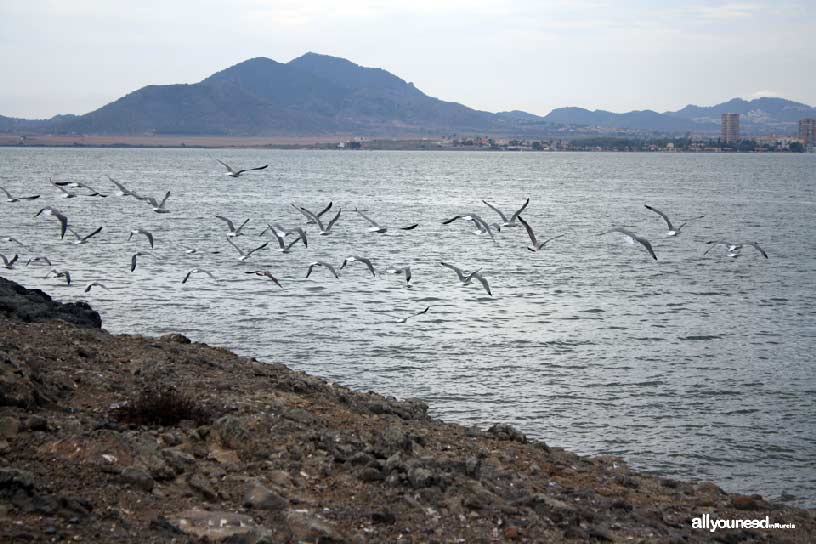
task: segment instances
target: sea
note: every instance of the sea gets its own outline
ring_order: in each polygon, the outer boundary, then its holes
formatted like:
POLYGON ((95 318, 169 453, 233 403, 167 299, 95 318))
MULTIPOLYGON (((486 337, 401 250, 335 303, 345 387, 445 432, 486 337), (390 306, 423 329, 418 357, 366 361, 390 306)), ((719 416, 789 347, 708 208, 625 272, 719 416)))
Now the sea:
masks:
POLYGON ((174 332, 269 362, 279 362, 355 389, 427 401, 432 415, 453 422, 484 427, 497 422, 513 424, 530 437, 585 455, 618 455, 638 469, 672 478, 713 481, 730 492, 756 493, 797 506, 816 507, 816 154, 531 153, 419 151, 0 148, 0 185, 15 196, 42 195, 38 200, 0 203, 0 250, 6 255, 20 254, 16 266, 1 275, 64 300, 87 300, 99 313, 110 332, 157 335, 174 332), (455 215, 476 214, 491 223, 501 218, 481 201, 485 200, 511 214, 530 198, 523 215, 540 239, 560 236, 533 253, 524 227, 505 227, 492 238, 464 219, 441 224, 455 215), (320 266, 306 279, 309 264, 320 259, 338 267, 351 254, 370 258, 378 271, 411 266, 412 280, 397 274, 373 275, 358 261, 339 271, 339 279, 320 266), (285 255, 270 234, 259 236, 269 223, 305 228, 309 247, 297 244, 285 255), (70 233, 60 240, 58 220, 36 213, 45 206, 58 207, 81 236, 103 226, 101 233, 78 246, 70 233), (139 194, 160 199, 170 190, 166 214, 154 213, 146 202, 117 195, 108 175, 139 194), (330 233, 323 237, 292 204, 317 212, 332 203, 324 219, 342 213, 330 233), (85 183, 109 196, 64 198, 48 180, 85 183), (226 225, 216 214, 247 225, 233 241, 246 251, 270 243, 243 262, 227 240, 226 225), (491 297, 477 280, 463 286, 442 261, 480 274, 489 282, 491 297), (642 246, 608 230, 620 225, 651 241, 657 261, 642 246), (667 237, 668 226, 646 204, 664 211, 676 225, 689 220, 678 236, 667 237), (270 165, 230 179, 216 158, 242 168, 270 165), (736 257, 710 240, 746 244, 736 257), (389 229, 376 235, 355 208, 389 229), (46 276, 51 268, 70 270, 73 282, 46 276), (137 227, 154 233, 154 250, 142 235, 128 236, 137 227), (36 254, 50 258, 54 266, 26 262, 36 254), (269 271, 281 282, 279 287, 253 271, 269 271), (194 267, 214 274, 194 273, 186 284, 181 279, 194 267), (136 271, 130 272, 132 254, 140 251, 136 271), (93 281, 107 286, 83 291, 93 281), (768 259, 747 242, 758 242, 768 259))

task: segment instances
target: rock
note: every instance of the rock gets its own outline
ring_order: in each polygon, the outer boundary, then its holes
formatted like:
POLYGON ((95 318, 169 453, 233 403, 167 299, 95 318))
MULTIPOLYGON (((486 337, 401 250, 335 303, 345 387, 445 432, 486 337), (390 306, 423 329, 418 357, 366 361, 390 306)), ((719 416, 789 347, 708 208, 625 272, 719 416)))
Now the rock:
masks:
POLYGON ((152 476, 145 470, 135 467, 126 467, 121 472, 119 476, 122 481, 134 487, 147 492, 151 492, 155 484, 152 476))
POLYGON ((247 488, 244 499, 244 506, 255 509, 279 511, 288 508, 288 500, 274 491, 265 487, 260 483, 256 481, 251 481, 247 488))
POLYGON ((310 425, 315 423, 317 419, 310 411, 295 406, 294 408, 285 409, 282 415, 286 418, 305 425, 310 425))
POLYGON ((377 524, 386 524, 388 525, 396 523, 396 518, 395 514, 387 510, 383 510, 381 511, 376 511, 371 514, 372 523, 377 524))
POLYGON ((209 542, 220 542, 242 536, 249 536, 256 532, 257 527, 253 519, 248 516, 225 511, 212 511, 193 509, 179 513, 168 521, 176 528, 184 533, 209 542))
POLYGON ((760 510, 767 509, 771 506, 759 495, 748 496, 744 495, 736 495, 731 498, 731 503, 733 507, 739 510, 760 510))
POLYGON ((410 436, 402 430, 399 426, 391 425, 384 429, 381 436, 384 444, 390 451, 399 450, 411 451, 413 446, 413 442, 410 436))
POLYGON ((175 448, 169 448, 162 450, 162 454, 165 461, 172 470, 177 474, 181 474, 186 471, 188 467, 192 466, 196 461, 194 456, 175 448))
POLYGON ((41 416, 33 415, 28 418, 25 426, 28 431, 36 432, 37 431, 46 432, 49 428, 47 419, 41 416))
POLYGON ((61 320, 79 327, 100 329, 102 325, 101 316, 86 303, 82 302, 61 303, 52 300, 50 296, 40 290, 34 289, 27 289, 21 285, 0 276, 0 315, 26 322, 43 322, 53 320, 61 320))
POLYGON ((462 505, 472 510, 482 510, 500 502, 500 498, 485 488, 478 481, 470 481, 463 495, 462 505))
POLYGON ((366 482, 384 481, 385 475, 379 470, 373 467, 365 467, 358 473, 358 477, 361 481, 366 482))
POLYGON ((223 465, 236 465, 240 464, 240 458, 238 454, 235 450, 222 448, 216 445, 211 445, 208 454, 209 458, 217 461, 223 465))
POLYGON ((436 479, 432 470, 419 466, 411 469, 408 473, 408 479, 414 489, 419 489, 433 486, 436 479))
POLYGON ((22 408, 31 408, 45 404, 49 396, 44 385, 37 374, 31 371, 25 363, 10 358, 4 353, 0 353, 0 406, 10 406, 22 408))
POLYGON ((563 501, 556 499, 545 494, 537 494, 532 497, 533 507, 536 512, 547 516, 556 523, 561 524, 578 524, 578 511, 576 507, 563 501))
POLYGON ((250 434, 244 427, 240 419, 230 415, 222 417, 215 422, 212 427, 212 434, 221 445, 229 449, 238 449, 245 447, 250 438, 250 434))
POLYGON ((318 542, 328 544, 334 542, 344 542, 345 540, 339 529, 330 522, 321 518, 316 514, 305 511, 297 511, 289 510, 286 515, 286 524, 295 542, 305 541, 310 542, 318 542))
POLYGON ((178 333, 171 333, 160 336, 159 340, 172 343, 183 344, 191 344, 191 340, 182 334, 178 333))
POLYGON ((504 538, 511 541, 520 540, 521 536, 520 530, 516 527, 512 526, 509 526, 504 529, 504 538))
POLYGON ((187 478, 187 482, 190 487, 201 494, 207 501, 214 501, 218 498, 218 494, 207 479, 199 473, 196 473, 187 478))
POLYGON ((30 491, 34 488, 34 477, 31 472, 9 468, 7 469, 0 469, 0 492, 8 491, 10 490, 13 494, 13 490, 19 488, 30 491))
POLYGON ((525 435, 513 427, 507 424, 501 424, 497 423, 490 427, 487 432, 500 440, 510 441, 514 441, 522 443, 526 443, 527 439, 525 435))
POLYGON ((15 438, 18 433, 20 428, 20 423, 18 419, 12 416, 4 416, 0 418, 0 438, 5 439, 15 438))

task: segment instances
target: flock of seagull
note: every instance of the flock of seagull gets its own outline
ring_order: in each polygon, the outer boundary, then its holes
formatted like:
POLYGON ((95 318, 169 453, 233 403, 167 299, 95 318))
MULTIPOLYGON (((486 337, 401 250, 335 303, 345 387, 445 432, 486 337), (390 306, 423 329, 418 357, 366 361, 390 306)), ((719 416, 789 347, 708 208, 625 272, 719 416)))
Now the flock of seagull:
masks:
MULTIPOLYGON (((567 235, 563 233, 541 239, 523 215, 531 201, 528 197, 522 206, 509 215, 487 200, 481 202, 498 216, 498 220, 490 223, 476 213, 459 214, 442 221, 443 226, 460 220, 472 223, 477 234, 486 235, 496 244, 496 233, 506 228, 524 227, 531 243, 525 247, 532 252, 542 251, 552 242, 567 235)), ((342 209, 332 212, 334 203, 330 202, 317 213, 293 203, 292 207, 303 216, 304 224, 285 229, 278 223, 268 223, 259 236, 273 235, 281 253, 288 254, 298 243, 308 248, 307 227, 316 228, 319 236, 329 236, 341 217, 342 209)), ((104 229, 100 226, 88 233, 78 230, 67 215, 52 205, 40 208, 34 217, 55 218, 59 224, 59 238, 64 239, 67 233, 73 237, 72 243, 78 245, 87 244, 104 229)), ((250 218, 238 223, 222 215, 215 215, 226 226, 225 241, 236 251, 241 262, 251 259, 257 252, 268 250, 269 242, 264 242, 250 249, 241 248, 235 241, 244 235, 250 218)), ((338 268, 322 259, 309 263, 305 275, 306 279, 319 270, 325 270, 336 278, 340 278, 339 271, 358 263, 364 265, 373 278, 379 273, 370 259, 360 255, 349 255, 338 268)), ((141 195, 107 175, 118 196, 131 198, 145 203, 157 214, 172 213, 166 206, 172 194, 168 190, 161 199, 141 195)), ((61 198, 108 198, 108 194, 100 192, 89 185, 81 182, 54 181, 49 178, 49 182, 58 190, 61 198)), ((454 272, 460 285, 470 285, 475 279, 488 296, 493 296, 488 280, 480 270, 467 270, 442 260, 439 265, 454 272)), ((728 257, 737 258, 746 246, 752 247, 767 259, 768 255, 756 241, 737 242, 724 240, 710 240, 705 255, 718 246, 725 246, 728 257)), ((152 251, 135 251, 130 257, 130 272, 135 271, 141 258, 153 257, 154 234, 140 227, 129 231, 128 241, 142 236, 152 251)), ((652 259, 659 260, 649 240, 622 226, 616 226, 597 235, 601 236, 614 233, 622 235, 629 243, 641 245, 652 259)), ((45 278, 53 276, 71 285, 71 271, 53 268, 50 258, 37 254, 28 259, 25 266, 42 263, 50 268, 45 278)), ((685 227, 704 216, 692 217, 675 226, 667 214, 652 206, 645 204, 645 208, 658 215, 668 226, 667 238, 678 236, 685 227)), ((354 212, 370 225, 367 230, 370 234, 386 234, 390 229, 372 218, 363 211, 355 208, 354 212)), ((237 178, 247 173, 266 169, 268 165, 251 168, 235 168, 220 160, 215 159, 227 169, 226 176, 237 178)), ((403 276, 407 285, 412 280, 411 266, 385 268, 379 274, 403 276)), ((6 188, 0 187, 8 204, 38 200, 41 195, 13 196, 6 188)), ((251 270, 244 273, 267 279, 282 289, 281 281, 269 270, 251 270)), ((194 276, 203 275, 216 279, 211 271, 201 268, 191 268, 184 275, 180 283, 185 284, 194 276)), ((19 255, 8 256, 0 254, 3 267, 11 270, 18 262, 19 255)), ((429 312, 430 307, 403 317, 391 316, 399 324, 429 312)), ((109 289, 101 282, 91 282, 85 288, 86 293, 94 288, 109 289)), ((395 228, 404 231, 411 231, 419 227, 417 222, 395 228)), ((13 237, 2 237, 0 240, 25 247, 23 243, 13 237)), ((197 249, 185 248, 185 254, 198 253, 197 249)), ((219 249, 209 253, 220 253, 219 249)))

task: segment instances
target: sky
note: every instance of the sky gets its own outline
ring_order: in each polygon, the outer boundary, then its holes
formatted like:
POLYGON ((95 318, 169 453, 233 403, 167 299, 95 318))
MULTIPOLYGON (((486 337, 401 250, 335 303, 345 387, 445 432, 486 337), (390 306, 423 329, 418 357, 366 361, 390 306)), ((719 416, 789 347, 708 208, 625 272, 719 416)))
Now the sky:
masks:
POLYGON ((816 50, 812 36, 816 25, 815 0, 671 1, 620 0, 611 2, 583 0, 350 0, 175 0, 110 1, 106 0, 0 0, 0 115, 27 118, 47 118, 60 113, 85 114, 147 84, 194 83, 215 72, 249 58, 262 56, 286 62, 309 51, 343 57, 363 66, 384 68, 433 96, 491 112, 519 109, 543 116, 558 107, 574 106, 623 112, 636 109, 675 110, 687 104, 712 105, 736 97, 780 96, 816 106, 816 50))

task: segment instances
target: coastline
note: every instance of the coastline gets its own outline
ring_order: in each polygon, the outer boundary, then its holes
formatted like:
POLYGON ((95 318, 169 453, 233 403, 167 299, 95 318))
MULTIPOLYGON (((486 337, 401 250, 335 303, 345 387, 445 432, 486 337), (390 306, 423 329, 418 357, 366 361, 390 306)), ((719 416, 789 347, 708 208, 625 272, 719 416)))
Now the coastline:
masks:
POLYGON ((356 392, 276 363, 260 362, 174 334, 152 339, 136 335, 109 335, 89 305, 55 303, 45 294, 0 280, 0 357, 0 541, 51 541, 57 538, 96 542, 228 541, 233 542, 708 542, 715 538, 728 542, 808 542, 816 526, 815 512, 769 503, 760 497, 728 494, 711 482, 689 483, 639 473, 611 456, 584 457, 528 439, 510 426, 466 427, 429 418, 425 403, 356 392), (121 416, 137 403, 142 392, 157 388, 178 391, 200 410, 186 420, 162 425, 121 416), (692 519, 708 514, 719 519, 769 519, 773 523, 796 523, 796 529, 722 529, 715 532, 692 528, 692 519))

